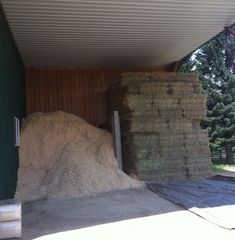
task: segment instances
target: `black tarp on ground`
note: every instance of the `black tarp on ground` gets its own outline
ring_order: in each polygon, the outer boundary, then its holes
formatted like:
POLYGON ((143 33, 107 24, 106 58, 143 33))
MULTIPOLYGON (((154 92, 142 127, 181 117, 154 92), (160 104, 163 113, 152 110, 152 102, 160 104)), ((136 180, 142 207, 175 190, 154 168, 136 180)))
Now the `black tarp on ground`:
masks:
POLYGON ((229 229, 235 229, 235 178, 231 177, 226 177, 218 175, 212 178, 207 179, 184 181, 168 184, 150 183, 147 184, 150 189, 164 198, 174 203, 183 207, 207 220, 219 226, 229 229))

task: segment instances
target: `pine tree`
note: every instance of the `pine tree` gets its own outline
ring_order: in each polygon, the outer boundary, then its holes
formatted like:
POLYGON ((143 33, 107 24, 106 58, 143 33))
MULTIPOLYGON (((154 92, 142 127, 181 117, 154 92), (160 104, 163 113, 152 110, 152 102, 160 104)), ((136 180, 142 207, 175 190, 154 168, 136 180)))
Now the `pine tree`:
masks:
POLYGON ((220 151, 221 149, 225 149, 226 155, 226 163, 232 163, 233 159, 233 151, 235 147, 235 38, 233 35, 222 33, 214 39, 210 41, 191 55, 187 61, 182 65, 179 71, 186 72, 198 71, 205 92, 207 95, 207 120, 202 123, 202 127, 207 128, 209 133, 210 147, 212 152, 220 151))

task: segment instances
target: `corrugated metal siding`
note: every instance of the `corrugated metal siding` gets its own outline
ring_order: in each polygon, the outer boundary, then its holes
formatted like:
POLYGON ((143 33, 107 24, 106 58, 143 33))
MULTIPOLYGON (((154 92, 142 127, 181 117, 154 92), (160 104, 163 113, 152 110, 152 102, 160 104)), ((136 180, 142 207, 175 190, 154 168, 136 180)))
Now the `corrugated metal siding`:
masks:
POLYGON ((105 93, 111 82, 119 81, 121 72, 128 71, 164 72, 170 71, 171 69, 165 67, 163 68, 125 69, 91 69, 69 68, 26 68, 26 84, 27 106, 27 113, 30 114, 34 112, 48 112, 60 110, 77 115, 85 119, 92 124, 96 126, 105 122, 106 122, 106 97, 105 93))
MULTIPOLYGON (((0 5, 0 134, 0 200, 3 199, 13 198, 15 194, 18 164, 18 149, 14 145, 14 127, 13 120, 14 116, 21 118, 25 117, 26 108, 25 99, 24 71, 24 67, 16 48, 12 35, 10 34, 9 27, 7 23, 1 7, 0 5)), ((0 234, 2 237, 2 226, 0 222, 0 234)))
POLYGON ((3 5, 18 46, 26 65, 96 66, 107 65, 115 66, 120 65, 124 66, 149 65, 155 66, 165 64, 180 59, 213 36, 222 31, 224 26, 233 23, 235 16, 235 0, 229 0, 144 0, 130 0, 124 1, 116 0, 41 0, 3 0, 3 5))

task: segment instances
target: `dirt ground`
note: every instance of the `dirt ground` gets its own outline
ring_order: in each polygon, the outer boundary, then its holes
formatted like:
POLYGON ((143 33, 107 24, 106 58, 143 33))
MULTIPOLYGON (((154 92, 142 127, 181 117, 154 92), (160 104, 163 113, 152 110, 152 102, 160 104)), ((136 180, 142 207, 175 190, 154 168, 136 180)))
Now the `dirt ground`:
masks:
POLYGON ((215 172, 215 174, 223 175, 226 176, 235 177, 235 171, 222 170, 220 171, 215 172))
POLYGON ((178 239, 182 240, 203 239, 207 238, 215 240, 217 239, 230 240, 235 239, 235 231, 230 231, 217 226, 207 221, 188 211, 181 208, 170 202, 165 200, 146 188, 141 188, 104 193, 85 197, 62 200, 44 200, 28 203, 23 205, 23 236, 22 240, 36 239, 45 240, 79 239, 83 240, 94 239, 148 239, 178 239))

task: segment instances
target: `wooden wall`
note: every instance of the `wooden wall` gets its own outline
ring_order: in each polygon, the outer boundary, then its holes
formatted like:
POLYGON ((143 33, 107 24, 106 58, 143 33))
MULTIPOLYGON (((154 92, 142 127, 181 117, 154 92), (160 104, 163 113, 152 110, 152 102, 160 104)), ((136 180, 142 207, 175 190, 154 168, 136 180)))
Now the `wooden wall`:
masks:
POLYGON ((48 112, 60 110, 77 115, 85 119, 92 124, 96 126, 103 124, 106 120, 106 100, 105 93, 111 83, 119 80, 121 72, 134 71, 159 72, 167 72, 172 71, 172 67, 163 67, 136 69, 106 68, 52 68, 26 67, 26 86, 27 108, 27 114, 30 114, 34 112, 48 112))

